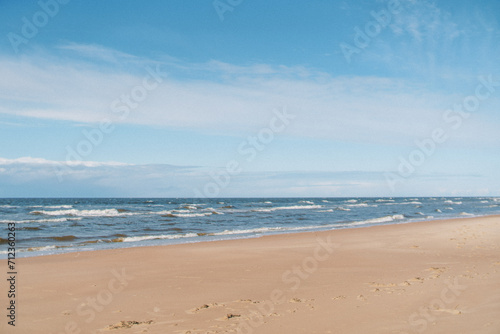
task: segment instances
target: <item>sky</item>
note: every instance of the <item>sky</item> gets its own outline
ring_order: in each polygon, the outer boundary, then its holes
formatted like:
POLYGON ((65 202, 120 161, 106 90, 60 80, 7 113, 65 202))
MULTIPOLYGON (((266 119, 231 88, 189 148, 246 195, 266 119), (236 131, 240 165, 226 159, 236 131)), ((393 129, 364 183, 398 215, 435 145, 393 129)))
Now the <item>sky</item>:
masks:
POLYGON ((89 1, 43 0, 36 2, 0 1, 0 197, 339 197, 394 196, 500 196, 500 1, 444 1, 412 0, 348 1, 180 0, 139 2, 129 0, 89 1))

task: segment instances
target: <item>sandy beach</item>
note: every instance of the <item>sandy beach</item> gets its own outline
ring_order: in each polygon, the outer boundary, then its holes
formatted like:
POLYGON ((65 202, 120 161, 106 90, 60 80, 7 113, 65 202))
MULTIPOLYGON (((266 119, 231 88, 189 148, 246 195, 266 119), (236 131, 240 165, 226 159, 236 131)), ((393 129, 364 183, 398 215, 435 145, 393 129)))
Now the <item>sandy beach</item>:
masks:
MULTIPOLYGON (((3 296, 0 333, 265 333, 500 333, 500 216, 423 222, 309 233, 266 236, 261 238, 77 253, 17 259, 16 327, 9 326, 5 300, 3 296)), ((2 278, 1 295, 5 296, 8 290, 7 281, 2 278)), ((2 267, 7 268, 6 261, 1 260, 2 267)))

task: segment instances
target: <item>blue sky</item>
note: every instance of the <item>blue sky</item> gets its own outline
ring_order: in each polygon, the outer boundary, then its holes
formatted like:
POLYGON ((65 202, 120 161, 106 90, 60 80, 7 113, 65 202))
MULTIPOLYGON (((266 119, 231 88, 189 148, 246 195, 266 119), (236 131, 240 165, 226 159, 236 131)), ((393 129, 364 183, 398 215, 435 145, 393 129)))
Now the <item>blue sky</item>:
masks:
POLYGON ((206 196, 500 196, 500 63, 499 1, 293 1, 118 1, 92 2, 44 0, 37 2, 0 2, 0 196, 100 196, 185 197, 206 196))

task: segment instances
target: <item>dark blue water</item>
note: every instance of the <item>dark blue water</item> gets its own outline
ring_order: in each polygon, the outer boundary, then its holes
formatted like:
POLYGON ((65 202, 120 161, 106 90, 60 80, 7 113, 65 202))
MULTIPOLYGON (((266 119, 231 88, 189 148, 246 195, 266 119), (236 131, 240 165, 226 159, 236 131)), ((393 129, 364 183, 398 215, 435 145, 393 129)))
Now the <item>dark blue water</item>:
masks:
POLYGON ((16 222, 16 239, 17 256, 35 256, 65 252, 217 240, 254 237, 267 234, 285 233, 358 227, 382 224, 404 223, 411 221, 500 214, 500 198, 486 197, 476 198, 277 198, 161 199, 0 199, 0 226, 5 226, 0 235, 0 257, 7 258, 8 223, 16 222))

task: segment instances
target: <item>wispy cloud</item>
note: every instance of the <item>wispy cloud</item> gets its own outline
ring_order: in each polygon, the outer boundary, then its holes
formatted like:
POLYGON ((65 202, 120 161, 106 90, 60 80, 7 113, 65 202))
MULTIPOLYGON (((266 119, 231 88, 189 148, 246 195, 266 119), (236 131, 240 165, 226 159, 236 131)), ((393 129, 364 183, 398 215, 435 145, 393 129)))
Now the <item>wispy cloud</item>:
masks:
MULTIPOLYGON (((198 130, 209 133, 223 131, 228 134, 251 132, 266 124, 270 108, 286 105, 301 119, 290 127, 288 134, 299 137, 312 137, 374 143, 407 142, 419 137, 427 136, 441 121, 442 111, 465 98, 466 94, 438 91, 418 82, 405 79, 380 77, 344 76, 337 77, 301 66, 292 67, 263 64, 237 65, 214 61, 203 63, 190 63, 170 58, 163 63, 136 57, 96 46, 70 44, 61 48, 108 60, 130 59, 134 62, 126 69, 86 62, 84 58, 64 56, 61 63, 55 56, 33 55, 19 59, 0 57, 0 68, 4 76, 0 82, 0 113, 55 120, 64 120, 87 123, 97 123, 106 118, 116 122, 198 130), (148 74, 146 66, 157 63, 163 76, 161 84, 125 119, 120 119, 113 110, 112 103, 141 83, 148 74)), ((467 139, 474 138, 479 128, 488 130, 487 124, 497 124, 488 117, 488 110, 484 110, 485 119, 476 120, 478 129, 464 130, 460 135, 467 139)), ((496 139, 496 129, 488 135, 496 139)), ((490 106, 491 110, 499 105, 498 101, 490 106)))
POLYGON ((58 49, 71 51, 83 57, 91 59, 95 61, 98 60, 113 63, 121 62, 126 61, 131 62, 140 60, 139 58, 133 55, 122 52, 101 46, 102 45, 88 44, 69 43, 62 45, 58 46, 58 49))

